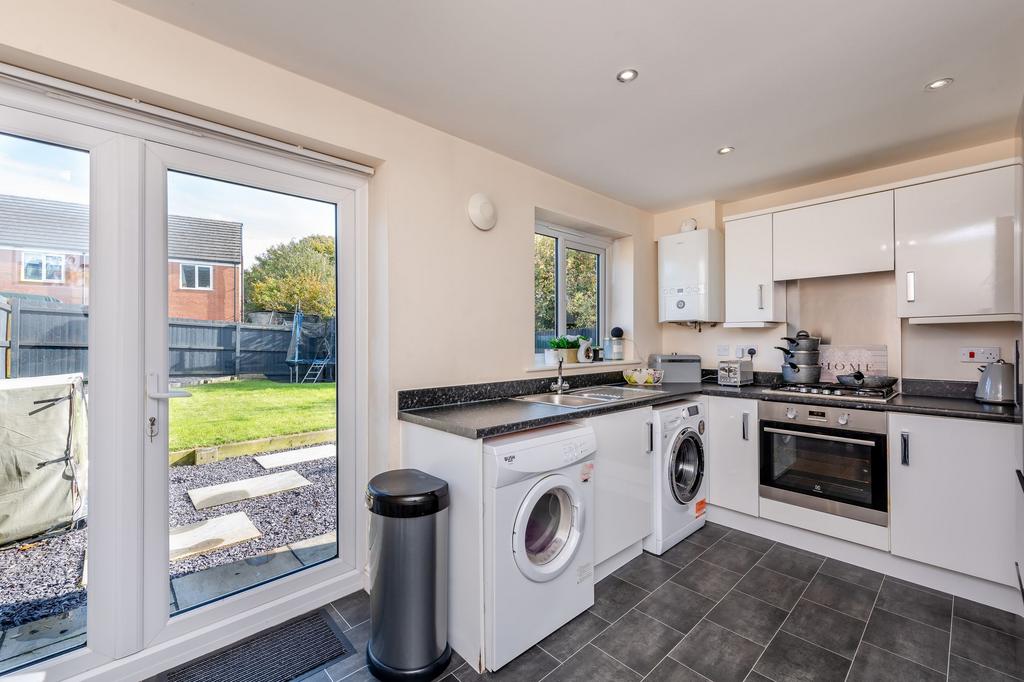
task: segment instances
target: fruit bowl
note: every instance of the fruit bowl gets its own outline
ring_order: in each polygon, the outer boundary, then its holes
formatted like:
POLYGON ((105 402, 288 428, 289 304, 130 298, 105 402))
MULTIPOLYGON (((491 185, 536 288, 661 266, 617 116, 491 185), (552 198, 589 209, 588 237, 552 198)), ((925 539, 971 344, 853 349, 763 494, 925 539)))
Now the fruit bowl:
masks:
POLYGON ((631 385, 657 385, 662 382, 664 371, 655 369, 645 368, 634 368, 623 371, 623 376, 627 383, 631 385))

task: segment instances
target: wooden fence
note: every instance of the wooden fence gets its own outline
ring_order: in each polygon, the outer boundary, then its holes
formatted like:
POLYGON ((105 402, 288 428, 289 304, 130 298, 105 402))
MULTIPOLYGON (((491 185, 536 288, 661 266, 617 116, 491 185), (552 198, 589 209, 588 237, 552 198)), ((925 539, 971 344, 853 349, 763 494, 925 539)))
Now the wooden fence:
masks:
MULTIPOLYGON (((176 377, 257 374, 273 377, 289 376, 286 360, 291 334, 291 327, 269 326, 171 318, 169 322, 169 359, 171 376, 176 377)), ((5 305, 9 307, 9 342, 0 341, 0 358, 9 353, 6 376, 12 378, 79 372, 87 373, 88 327, 88 306, 12 299, 5 304, 0 300, 0 339, 4 338, 5 305)), ((304 334, 302 357, 312 357, 318 339, 311 334, 304 334)))

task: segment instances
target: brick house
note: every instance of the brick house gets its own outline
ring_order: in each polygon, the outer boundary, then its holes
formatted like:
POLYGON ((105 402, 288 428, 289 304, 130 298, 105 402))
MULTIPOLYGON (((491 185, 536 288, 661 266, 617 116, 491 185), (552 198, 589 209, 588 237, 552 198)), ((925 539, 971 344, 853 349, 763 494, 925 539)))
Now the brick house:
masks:
MULTIPOLYGON (((89 267, 88 244, 88 207, 82 204, 0 194, 0 294, 30 295, 70 304, 87 304, 89 267)), ((242 223, 172 215, 168 219, 168 267, 169 317, 218 321, 241 321, 242 223)))

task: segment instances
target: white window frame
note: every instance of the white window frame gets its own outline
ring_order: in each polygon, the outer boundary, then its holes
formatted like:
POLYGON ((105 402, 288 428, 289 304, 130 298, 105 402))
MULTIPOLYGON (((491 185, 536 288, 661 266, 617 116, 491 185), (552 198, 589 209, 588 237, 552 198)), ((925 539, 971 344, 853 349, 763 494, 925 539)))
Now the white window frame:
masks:
POLYGON ((21 260, 21 281, 26 282, 46 284, 63 284, 66 279, 66 258, 65 254, 48 252, 33 250, 23 250, 21 260), (32 256, 38 256, 41 260, 41 279, 27 277, 25 271, 25 267, 27 259, 32 256), (46 259, 52 257, 59 258, 61 264, 60 275, 60 279, 53 279, 47 278, 47 266, 46 259))
POLYGON ((210 264, 204 263, 180 262, 179 265, 179 289, 186 290, 211 291, 214 289, 213 282, 214 266, 210 264), (199 268, 207 268, 210 273, 209 281, 211 286, 206 287, 198 286, 199 280, 198 274, 199 268), (186 267, 194 269, 194 280, 197 286, 186 286, 185 281, 184 272, 186 267))
MULTIPOLYGON (((609 253, 612 240, 595 235, 539 221, 535 225, 535 233, 556 239, 556 335, 562 336, 567 334, 566 289, 565 283, 566 269, 566 251, 570 249, 593 254, 598 256, 598 313, 597 338, 592 340, 595 345, 599 345, 607 332, 607 316, 609 293, 608 287, 609 253)), ((543 354, 534 353, 539 357, 543 354)))

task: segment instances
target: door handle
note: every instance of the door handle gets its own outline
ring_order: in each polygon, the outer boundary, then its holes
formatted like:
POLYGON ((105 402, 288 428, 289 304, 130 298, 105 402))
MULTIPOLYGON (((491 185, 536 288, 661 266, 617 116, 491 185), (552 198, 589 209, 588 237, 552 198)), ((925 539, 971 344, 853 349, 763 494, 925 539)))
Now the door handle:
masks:
POLYGON ((653 422, 647 422, 648 432, 648 438, 649 446, 647 452, 648 454, 653 453, 655 448, 654 441, 654 435, 653 422))
POLYGON ((764 307, 764 284, 758 284, 758 309, 763 311, 764 307))
POLYGON ((193 396, 190 392, 178 390, 170 390, 172 391, 162 392, 148 393, 148 398, 156 400, 166 400, 176 398, 184 398, 193 396))
POLYGON ((741 421, 741 431, 742 439, 749 442, 749 413, 743 411, 741 421))
POLYGON ((906 274, 906 298, 907 302, 914 302, 916 299, 916 275, 914 271, 908 271, 906 274))
POLYGON ((909 466, 910 462, 909 440, 910 436, 909 432, 903 431, 905 432, 901 432, 901 464, 904 466, 909 466))

